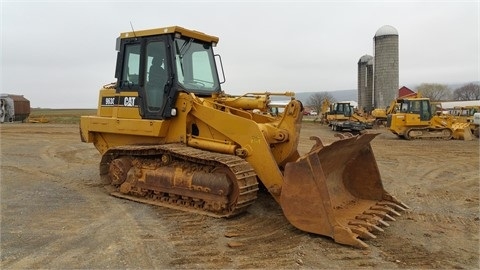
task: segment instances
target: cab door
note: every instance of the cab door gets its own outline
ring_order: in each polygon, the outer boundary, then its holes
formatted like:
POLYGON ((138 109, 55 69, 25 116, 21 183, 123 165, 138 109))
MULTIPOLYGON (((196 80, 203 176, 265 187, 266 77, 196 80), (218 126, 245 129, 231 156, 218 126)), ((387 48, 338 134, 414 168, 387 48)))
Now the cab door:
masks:
POLYGON ((142 113, 143 117, 149 119, 164 119, 167 115, 165 111, 166 98, 171 81, 169 83, 169 71, 167 53, 167 39, 163 36, 145 38, 145 51, 142 63, 143 65, 143 84, 139 92, 141 99, 143 112, 142 113))
POLYGON ((168 79, 170 74, 168 65, 167 50, 167 36, 152 36, 154 37, 136 38, 122 40, 122 45, 117 62, 117 67, 116 76, 118 80, 117 87, 117 93, 126 92, 137 92, 138 99, 132 100, 131 105, 139 108, 139 113, 143 119, 165 119, 165 98, 168 88, 171 84, 168 79))

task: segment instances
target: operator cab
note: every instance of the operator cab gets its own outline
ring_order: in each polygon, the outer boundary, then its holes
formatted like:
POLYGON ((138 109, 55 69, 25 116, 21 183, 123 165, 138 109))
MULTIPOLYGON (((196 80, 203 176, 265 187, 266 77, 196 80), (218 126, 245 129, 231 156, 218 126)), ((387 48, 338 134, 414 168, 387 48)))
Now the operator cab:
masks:
POLYGON ((179 91, 193 93, 199 96, 210 96, 221 91, 213 49, 219 38, 175 26, 150 30, 122 33, 117 40, 117 63, 115 75, 117 79, 116 93, 138 91, 140 115, 146 119, 165 119, 176 115, 175 102, 179 91))
POLYGON ((331 105, 330 114, 335 115, 345 115, 343 116, 348 117, 352 116, 353 108, 353 106, 349 104, 351 103, 346 103, 338 102, 340 103, 335 103, 331 105))
POLYGON ((432 111, 429 100, 427 99, 402 99, 404 100, 399 100, 400 106, 400 112, 404 113, 415 114, 419 115, 421 121, 429 121, 432 117, 432 111))

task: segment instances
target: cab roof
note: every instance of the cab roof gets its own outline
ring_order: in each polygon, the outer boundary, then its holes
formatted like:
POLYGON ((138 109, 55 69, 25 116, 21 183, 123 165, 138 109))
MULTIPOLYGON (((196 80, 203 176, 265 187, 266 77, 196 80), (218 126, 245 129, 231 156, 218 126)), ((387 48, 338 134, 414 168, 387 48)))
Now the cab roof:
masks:
POLYGON ((162 35, 175 33, 179 33, 180 35, 200 40, 211 43, 218 43, 219 38, 215 36, 208 35, 204 33, 194 30, 187 29, 179 26, 171 26, 167 27, 142 30, 128 32, 124 32, 120 34, 120 39, 136 37, 150 36, 157 35, 162 35))

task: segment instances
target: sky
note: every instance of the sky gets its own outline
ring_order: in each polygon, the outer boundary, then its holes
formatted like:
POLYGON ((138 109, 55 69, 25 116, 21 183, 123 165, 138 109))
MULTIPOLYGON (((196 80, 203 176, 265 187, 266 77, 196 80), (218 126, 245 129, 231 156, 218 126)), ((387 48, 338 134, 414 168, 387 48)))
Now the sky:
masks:
POLYGON ((116 57, 115 42, 120 33, 131 31, 131 25, 138 30, 176 25, 200 31, 221 38, 215 50, 221 56, 226 79, 221 88, 227 93, 237 95, 249 92, 285 92, 316 92, 357 89, 357 62, 364 54, 373 55, 373 38, 377 30, 386 24, 396 28, 399 34, 399 84, 412 88, 422 83, 461 84, 480 80, 480 25, 480 1, 283 1, 181 1, 44 1, 0 0, 1 59, 0 80, 0 93, 19 94, 30 100, 31 107, 54 108, 96 108, 100 86, 116 81, 114 77, 116 57))

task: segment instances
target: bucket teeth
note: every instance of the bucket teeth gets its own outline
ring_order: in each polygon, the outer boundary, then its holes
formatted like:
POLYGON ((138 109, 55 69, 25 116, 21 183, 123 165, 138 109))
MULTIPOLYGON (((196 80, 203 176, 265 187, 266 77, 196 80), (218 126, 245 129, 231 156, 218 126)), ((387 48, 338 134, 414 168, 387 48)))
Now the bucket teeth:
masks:
POLYGON ((382 201, 372 206, 361 214, 355 217, 355 219, 348 222, 348 226, 353 234, 358 235, 358 238, 367 239, 372 239, 377 237, 371 232, 384 232, 384 229, 378 226, 383 226, 387 227, 390 225, 383 219, 391 221, 395 221, 395 219, 390 215, 401 216, 397 211, 404 211, 409 207, 404 207, 405 205, 401 205, 394 202, 386 201, 382 201))
POLYGON ((384 218, 390 221, 395 221, 397 220, 388 214, 385 214, 385 217, 384 218))
POLYGON ((388 223, 381 219, 378 221, 378 222, 384 226, 387 227, 391 226, 388 224, 388 223))
POLYGON ((410 207, 407 205, 401 202, 400 201, 400 205, 405 209, 409 209, 410 207))
POLYGON ((368 222, 367 221, 359 220, 353 220, 348 223, 349 225, 353 225, 360 226, 365 228, 369 231, 374 231, 383 232, 384 230, 376 225, 368 222))
POLYGON ((387 222, 383 221, 384 220, 380 217, 375 215, 363 214, 361 215, 356 216, 356 219, 360 220, 364 220, 370 223, 377 225, 381 225, 386 227, 390 226, 387 222))
POLYGON ((376 210, 385 211, 387 213, 392 214, 396 216, 400 216, 402 215, 393 209, 387 206, 376 205, 374 206, 373 206, 369 209, 376 210))
POLYGON ((364 227, 360 226, 350 226, 351 231, 357 234, 359 238, 366 239, 375 239, 376 237, 375 235, 369 232, 369 230, 364 227))
POLYGON ((405 211, 409 208, 408 207, 404 207, 404 205, 400 205, 392 202, 384 201, 380 201, 382 202, 378 202, 377 205, 384 206, 388 206, 399 211, 405 211))
POLYGON ((371 210, 365 210, 364 214, 371 214, 379 216, 383 218, 384 219, 391 221, 395 221, 395 219, 388 214, 383 211, 369 209, 371 210))

